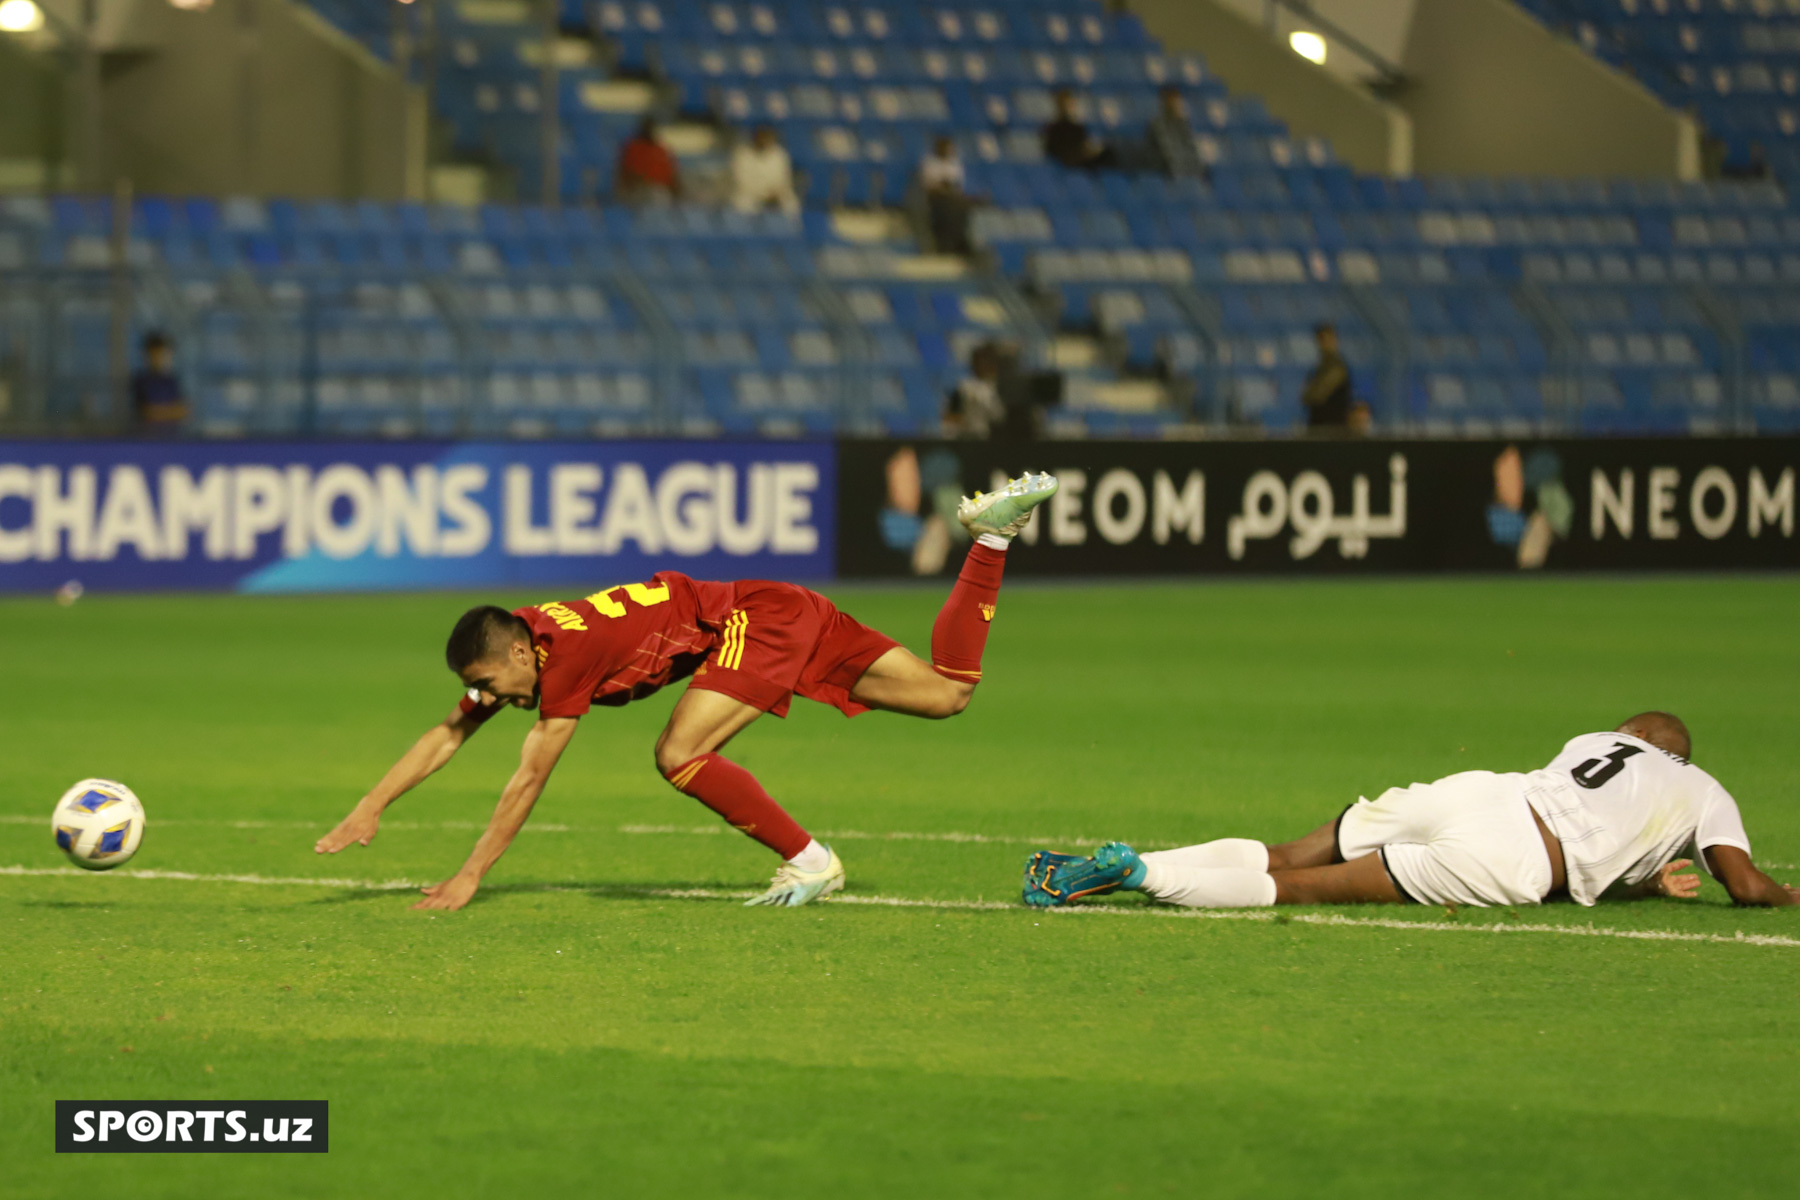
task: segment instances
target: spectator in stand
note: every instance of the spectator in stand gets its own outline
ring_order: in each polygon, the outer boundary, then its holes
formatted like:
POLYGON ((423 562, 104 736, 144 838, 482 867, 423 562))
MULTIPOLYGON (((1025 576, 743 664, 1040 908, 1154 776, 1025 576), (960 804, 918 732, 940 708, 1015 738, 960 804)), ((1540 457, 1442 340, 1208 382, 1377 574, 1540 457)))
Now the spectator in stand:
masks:
POLYGON ((136 427, 141 432, 157 436, 169 436, 177 433, 189 414, 179 377, 174 373, 173 344, 164 333, 151 331, 142 340, 143 365, 130 378, 130 394, 136 427))
POLYGON ((1150 123, 1149 134, 1150 150, 1159 167, 1172 178, 1200 178, 1206 174, 1197 149, 1185 100, 1180 89, 1171 84, 1160 89, 1158 114, 1150 123))
POLYGON ((969 364, 969 373, 948 395, 942 418, 945 436, 988 440, 1006 424, 1008 413, 1000 393, 1001 357, 999 348, 993 342, 983 342, 972 351, 969 364))
POLYGON ((681 196, 681 182, 679 169, 674 157, 660 141, 655 119, 646 116, 637 132, 621 149, 615 180, 615 197, 622 202, 633 204, 676 202, 681 196))
POLYGON ((1307 431, 1315 433, 1344 433, 1349 429, 1353 396, 1349 366, 1340 351, 1337 332, 1332 324, 1322 323, 1315 328, 1315 338, 1319 353, 1319 362, 1307 378, 1301 398, 1307 410, 1307 431))
POLYGON ((940 254, 968 255, 972 249, 969 237, 969 218, 972 202, 965 190, 965 171, 953 139, 942 134, 935 139, 932 153, 921 161, 917 177, 924 194, 928 225, 934 251, 940 254))
POLYGON ((1042 130, 1043 152, 1047 157, 1065 167, 1073 169, 1094 169, 1117 166, 1117 157, 1115 151, 1090 135, 1086 124, 1079 119, 1076 98, 1069 89, 1059 89, 1055 94, 1057 117, 1042 130))
POLYGON ((945 436, 1006 441, 1032 440, 1042 438, 1045 410, 1062 403, 1064 381, 1059 370, 1034 370, 1024 362, 1020 347, 1011 341, 990 339, 978 344, 970 355, 969 373, 948 396, 942 419, 945 436))
POLYGON ((799 215, 800 202, 795 190, 791 159, 771 126, 757 126, 749 142, 741 141, 733 150, 730 162, 733 206, 742 212, 751 213, 774 209, 790 216, 799 215))

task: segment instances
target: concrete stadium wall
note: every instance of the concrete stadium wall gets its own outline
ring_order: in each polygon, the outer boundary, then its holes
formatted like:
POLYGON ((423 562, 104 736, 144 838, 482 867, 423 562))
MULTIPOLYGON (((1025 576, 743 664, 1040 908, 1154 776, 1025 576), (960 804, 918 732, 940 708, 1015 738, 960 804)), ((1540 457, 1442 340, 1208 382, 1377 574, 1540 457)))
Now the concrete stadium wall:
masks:
POLYGON ((1288 34, 1299 28, 1323 35, 1329 49, 1325 67, 1337 77, 1356 82, 1366 82, 1377 75, 1374 66, 1362 57, 1359 50, 1339 42, 1327 28, 1339 30, 1355 39, 1360 46, 1392 64, 1400 60, 1417 0, 1312 0, 1307 10, 1319 20, 1290 9, 1269 10, 1268 0, 1215 0, 1266 29, 1272 18, 1278 41, 1285 43, 1288 34))
POLYGON ((1234 0, 1135 0, 1131 8, 1169 51, 1204 54, 1211 69, 1233 90, 1260 96, 1274 114, 1284 120, 1296 134, 1328 138, 1340 158, 1360 170, 1402 175, 1410 173, 1413 163, 1410 118, 1405 111, 1382 100, 1361 87, 1303 59, 1269 35, 1263 27, 1229 5, 1234 0))
POLYGON ((28 51, 12 39, 0 37, 0 190, 32 190, 56 183, 54 176, 62 159, 65 96, 64 83, 53 57, 28 51))
POLYGON ((1638 82, 1600 62, 1573 43, 1550 32, 1510 0, 1418 0, 1400 65, 1414 82, 1396 101, 1412 118, 1414 167, 1422 173, 1699 178, 1699 128, 1691 119, 1668 108, 1638 82))
POLYGON ((203 13, 181 12, 164 3, 138 3, 122 16, 105 62, 103 90, 103 169, 107 179, 130 178, 140 193, 214 193, 311 198, 419 198, 424 186, 423 104, 391 69, 309 11, 286 0, 221 0, 203 13))

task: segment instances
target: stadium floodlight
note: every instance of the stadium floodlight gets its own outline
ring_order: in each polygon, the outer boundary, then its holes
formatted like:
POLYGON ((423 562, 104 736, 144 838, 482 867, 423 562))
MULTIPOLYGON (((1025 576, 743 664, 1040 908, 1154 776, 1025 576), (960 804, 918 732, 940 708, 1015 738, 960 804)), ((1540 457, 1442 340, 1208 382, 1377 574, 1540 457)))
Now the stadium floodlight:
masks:
POLYGON ((1324 64, 1327 56, 1327 43, 1321 35, 1311 31, 1297 30, 1290 34, 1289 43, 1294 52, 1316 64, 1324 64))
POLYGON ((213 0, 168 0, 171 6, 182 11, 203 11, 211 7, 213 0))
POLYGON ((0 0, 0 31, 11 33, 31 33, 40 30, 45 22, 44 13, 33 0, 0 0))

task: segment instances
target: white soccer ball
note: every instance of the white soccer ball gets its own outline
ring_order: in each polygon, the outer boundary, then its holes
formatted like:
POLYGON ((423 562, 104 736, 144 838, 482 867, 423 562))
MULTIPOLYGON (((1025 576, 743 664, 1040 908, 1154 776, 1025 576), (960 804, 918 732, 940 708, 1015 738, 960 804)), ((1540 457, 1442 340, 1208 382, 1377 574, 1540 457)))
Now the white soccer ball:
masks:
POLYGON ((145 811, 139 798, 124 784, 111 780, 92 778, 80 781, 63 794, 53 812, 52 829, 57 844, 75 865, 88 870, 107 870, 125 863, 138 851, 145 827, 145 811))

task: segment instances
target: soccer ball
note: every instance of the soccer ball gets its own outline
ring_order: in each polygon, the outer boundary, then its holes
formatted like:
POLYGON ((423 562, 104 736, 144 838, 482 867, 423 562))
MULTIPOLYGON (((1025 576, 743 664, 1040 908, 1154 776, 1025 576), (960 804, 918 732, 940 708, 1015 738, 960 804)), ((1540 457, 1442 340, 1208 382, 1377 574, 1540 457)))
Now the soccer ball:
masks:
POLYGON ((142 803, 129 787, 112 780, 92 778, 80 781, 63 794, 55 808, 51 821, 56 843, 76 866, 90 870, 108 870, 131 859, 140 845, 145 825, 145 812, 142 803))

